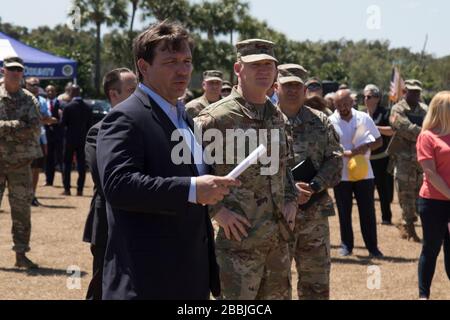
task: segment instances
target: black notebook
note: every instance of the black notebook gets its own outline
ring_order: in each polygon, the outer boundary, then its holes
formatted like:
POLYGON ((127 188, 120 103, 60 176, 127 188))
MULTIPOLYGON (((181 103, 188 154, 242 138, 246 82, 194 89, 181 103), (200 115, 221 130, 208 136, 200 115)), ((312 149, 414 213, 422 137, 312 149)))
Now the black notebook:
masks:
MULTIPOLYGON (((301 182, 310 183, 317 173, 317 171, 314 166, 310 158, 308 158, 302 161, 291 170, 293 177, 296 182, 301 182)), ((310 206, 316 201, 326 194, 326 190, 321 191, 321 192, 313 194, 308 202, 302 205, 299 205, 299 208, 305 210, 310 206)))
POLYGON ((296 182, 302 182, 309 183, 314 178, 317 173, 312 162, 309 157, 305 160, 301 161, 298 165, 294 167, 291 171, 296 182))

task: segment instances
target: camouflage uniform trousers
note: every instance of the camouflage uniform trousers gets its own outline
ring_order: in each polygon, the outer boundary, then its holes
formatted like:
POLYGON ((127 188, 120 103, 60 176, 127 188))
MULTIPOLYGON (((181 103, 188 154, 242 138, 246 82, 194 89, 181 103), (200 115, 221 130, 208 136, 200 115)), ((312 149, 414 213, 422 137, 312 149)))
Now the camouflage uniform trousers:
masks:
POLYGON ((423 179, 423 173, 418 164, 415 160, 403 159, 399 157, 396 160, 395 178, 398 195, 399 203, 402 210, 402 224, 413 224, 417 219, 418 214, 417 207, 417 202, 423 179))
MULTIPOLYGON (((31 169, 29 165, 27 165, 20 168, 4 170, 0 172, 0 184, 5 185, 6 180, 8 184, 9 196, 9 201, 11 209, 12 222, 13 250, 19 253, 24 253, 29 251, 30 249, 29 245, 31 232, 31 209, 30 204, 32 200, 32 180, 31 169)), ((0 197, 3 197, 4 187, 0 194, 0 197)))
POLYGON ((281 239, 251 248, 216 248, 217 259, 220 269, 221 287, 222 291, 220 299, 223 300, 291 300, 291 275, 288 243, 281 239))
POLYGON ((300 211, 296 218, 295 235, 295 243, 290 246, 291 260, 295 260, 298 277, 297 290, 299 300, 328 300, 330 289, 330 271, 331 267, 330 246, 330 236, 328 216, 322 214, 322 209, 330 211, 328 208, 323 208, 318 204, 314 204, 304 211, 300 211))

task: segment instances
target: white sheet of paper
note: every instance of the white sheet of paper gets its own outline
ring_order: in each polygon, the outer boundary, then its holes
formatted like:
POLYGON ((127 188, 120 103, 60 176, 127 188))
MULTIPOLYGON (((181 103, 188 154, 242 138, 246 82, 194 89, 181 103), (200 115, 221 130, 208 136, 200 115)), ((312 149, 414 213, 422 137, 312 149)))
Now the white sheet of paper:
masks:
POLYGON ((256 164, 257 160, 267 152, 267 150, 265 146, 261 144, 247 157, 232 170, 227 176, 227 177, 231 177, 235 179, 241 174, 249 167, 253 164, 256 164))
POLYGON ((375 138, 371 135, 369 131, 366 131, 362 136, 356 137, 355 138, 353 141, 353 143, 355 147, 356 148, 364 144, 370 143, 375 141, 375 138))

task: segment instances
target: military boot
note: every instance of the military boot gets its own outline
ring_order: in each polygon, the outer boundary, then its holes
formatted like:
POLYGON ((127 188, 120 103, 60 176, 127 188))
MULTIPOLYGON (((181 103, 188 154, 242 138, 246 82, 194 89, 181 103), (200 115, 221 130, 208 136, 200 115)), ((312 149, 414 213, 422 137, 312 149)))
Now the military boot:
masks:
POLYGON ((413 223, 409 223, 407 224, 401 224, 397 226, 399 230, 400 233, 400 237, 409 241, 419 242, 420 244, 421 240, 418 236, 415 230, 414 224, 413 223))
POLYGON ((16 260, 15 267, 29 269, 37 269, 38 267, 38 265, 34 263, 29 259, 26 257, 25 253, 16 253, 16 260))
POLYGON ((399 224, 396 224, 397 229, 398 228, 401 240, 402 239, 407 239, 407 233, 405 225, 401 223, 397 223, 399 224))
POLYGON ((413 223, 411 223, 406 225, 406 229, 408 234, 408 241, 411 240, 418 243, 421 243, 421 239, 419 237, 416 232, 415 227, 413 223))

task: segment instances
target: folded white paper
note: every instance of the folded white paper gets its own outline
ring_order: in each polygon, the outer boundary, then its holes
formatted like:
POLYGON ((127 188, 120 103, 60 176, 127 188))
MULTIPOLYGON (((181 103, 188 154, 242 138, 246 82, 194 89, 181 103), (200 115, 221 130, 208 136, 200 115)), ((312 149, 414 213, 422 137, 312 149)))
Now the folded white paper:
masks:
POLYGON ((376 140, 370 132, 366 129, 364 125, 363 126, 362 124, 358 126, 356 131, 353 137, 352 142, 352 143, 356 149, 357 148, 362 145, 365 144, 373 142, 376 140))
POLYGON ((227 176, 236 179, 240 175, 249 167, 253 164, 256 164, 258 159, 264 155, 265 155, 267 151, 266 147, 262 144, 257 148, 247 157, 232 170, 227 176))

